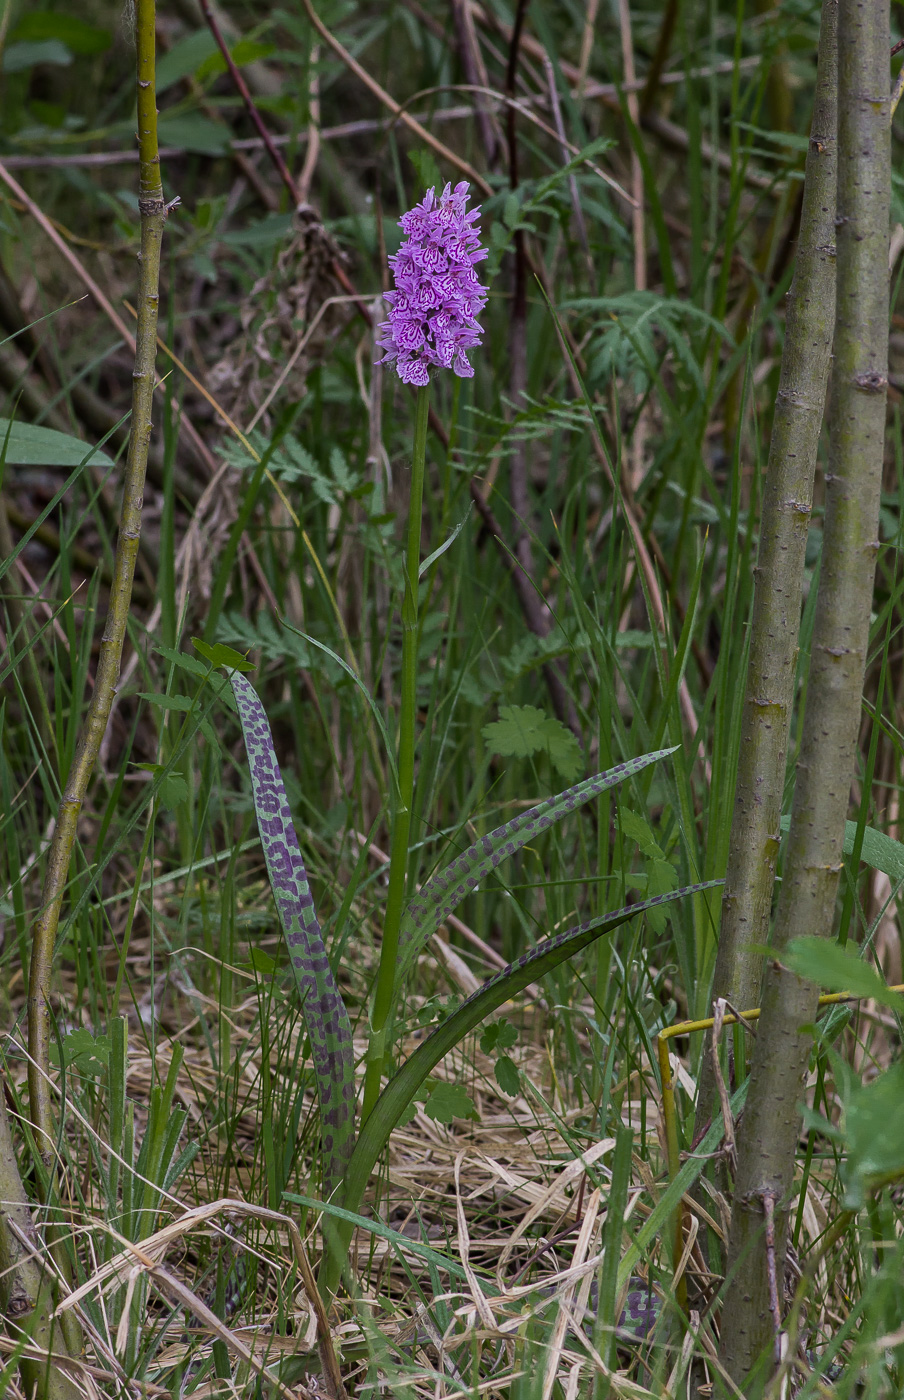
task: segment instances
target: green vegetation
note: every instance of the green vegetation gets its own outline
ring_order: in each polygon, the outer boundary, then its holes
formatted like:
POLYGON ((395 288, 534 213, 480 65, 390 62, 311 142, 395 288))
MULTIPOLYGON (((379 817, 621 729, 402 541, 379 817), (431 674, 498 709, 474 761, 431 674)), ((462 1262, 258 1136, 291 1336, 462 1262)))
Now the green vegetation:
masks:
POLYGON ((196 0, 118 9, 9 2, 0 21, 0 944, 0 1289, 4 1393, 536 1397, 900 1395, 904 1384, 900 947, 903 446, 898 373, 902 202, 895 161, 896 35, 880 0, 727 5, 317 1, 268 11, 196 0), (480 212, 483 345, 468 350, 474 378, 433 368, 429 392, 404 385, 373 343, 406 209, 464 179, 480 212), (765 963, 763 1014, 754 1025, 669 1039, 677 1116, 670 1174, 656 1036, 677 1023, 758 1007, 765 963), (817 1009, 818 989, 860 998, 817 1009))

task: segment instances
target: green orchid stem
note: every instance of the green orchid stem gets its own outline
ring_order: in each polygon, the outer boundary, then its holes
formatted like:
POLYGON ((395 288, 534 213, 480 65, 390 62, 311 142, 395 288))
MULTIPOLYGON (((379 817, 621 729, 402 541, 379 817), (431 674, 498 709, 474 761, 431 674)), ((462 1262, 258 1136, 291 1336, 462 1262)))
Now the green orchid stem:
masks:
POLYGON ((414 775, 418 637, 418 604, 423 492, 428 420, 429 386, 418 388, 409 505, 405 589, 402 608, 402 688, 399 720, 398 763, 399 789, 392 825, 388 891, 379 969, 373 1001, 361 1123, 366 1123, 379 1096, 386 1051, 387 1029, 393 1006, 399 938, 406 889, 411 818, 414 794, 414 775))

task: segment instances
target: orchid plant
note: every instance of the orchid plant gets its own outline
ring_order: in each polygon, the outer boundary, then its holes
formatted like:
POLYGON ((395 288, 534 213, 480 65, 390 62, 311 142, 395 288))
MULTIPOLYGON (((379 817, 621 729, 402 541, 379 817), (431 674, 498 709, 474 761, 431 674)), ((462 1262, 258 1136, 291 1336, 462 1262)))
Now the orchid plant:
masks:
POLYGON ((446 918, 500 863, 568 813, 670 754, 672 749, 649 753, 589 778, 512 819, 463 852, 405 902, 415 765, 418 590, 430 370, 450 369, 461 378, 474 375, 467 353, 479 345, 482 331, 477 318, 488 297, 473 268, 486 254, 476 228, 480 209, 468 210, 468 185, 463 182, 437 196, 434 188, 400 221, 407 238, 391 262, 396 289, 387 294, 390 314, 378 329, 377 344, 402 381, 417 388, 404 595, 402 675, 391 826, 389 878, 378 973, 372 1001, 360 1129, 356 1138, 354 1057, 350 1019, 324 945, 267 718, 255 690, 237 666, 229 671, 245 741, 260 835, 309 1040, 321 1119, 321 1185, 326 1209, 320 1287, 326 1297, 335 1292, 367 1184, 395 1126, 405 1120, 420 1089, 441 1058, 506 1001, 591 942, 637 916, 709 885, 695 885, 594 917, 543 941, 492 978, 439 1023, 383 1087, 394 1008, 399 1004, 407 972, 446 918))

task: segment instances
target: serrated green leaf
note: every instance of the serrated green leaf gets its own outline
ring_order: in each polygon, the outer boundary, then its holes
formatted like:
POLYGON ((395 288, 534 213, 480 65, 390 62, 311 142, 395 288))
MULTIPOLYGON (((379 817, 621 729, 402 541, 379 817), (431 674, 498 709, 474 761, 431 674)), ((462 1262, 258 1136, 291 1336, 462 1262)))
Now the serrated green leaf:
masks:
POLYGON ((439 1081, 429 1095, 424 1106, 425 1113, 431 1120, 450 1125, 455 1118, 471 1118, 475 1116, 475 1107, 471 1098, 460 1085, 439 1081))
POLYGON ((220 745, 218 736, 211 722, 207 719, 200 719, 198 723, 199 730, 208 744, 215 752, 219 752, 220 745))
POLYGON ((191 641, 196 650, 209 662, 212 668, 227 667, 242 673, 252 672, 256 668, 244 655, 223 643, 209 644, 199 637, 192 637, 191 641))
POLYGON ((619 827, 626 837, 636 843, 644 854, 658 856, 662 856, 662 851, 656 840, 650 825, 643 816, 625 807, 620 807, 618 813, 618 823, 619 827))
POLYGON ((179 668, 195 676, 203 679, 210 675, 210 667, 198 659, 171 647, 161 644, 157 644, 154 649, 159 654, 179 668))
POLYGON ((502 1055, 496 1061, 494 1071, 497 1084, 504 1094, 510 1097, 515 1097, 520 1093, 521 1085, 519 1069, 513 1060, 507 1055, 502 1055))
MULTIPOLYGON (((104 1034, 94 1037, 86 1027, 72 1029, 64 1037, 62 1043, 63 1058, 65 1066, 84 1074, 96 1075, 101 1073, 108 1064, 110 1052, 110 1038, 104 1034)), ((58 1065, 60 1060, 59 1046, 54 1040, 50 1048, 50 1057, 52 1062, 58 1065)))
POLYGON ((512 1048, 517 1043, 518 1035, 517 1029, 507 1019, 503 1018, 489 1024, 482 1033, 480 1039, 480 1049, 487 1055, 512 1048))
POLYGON ((253 970, 265 976, 270 976, 276 971, 277 963, 265 950, 257 946, 252 946, 249 953, 249 961, 253 970))
POLYGON ((793 938, 781 956, 781 962, 802 977, 831 992, 849 992, 853 996, 873 999, 904 1015, 904 996, 891 990, 875 968, 861 958, 855 948, 848 945, 844 947, 832 940, 815 936, 793 938))
POLYGON ((188 697, 181 695, 170 695, 160 692, 138 692, 137 697, 148 701, 161 709, 186 713, 192 710, 192 702, 188 697))
POLYGON ((538 752, 546 753, 560 774, 568 781, 573 781, 579 773, 583 762, 580 746, 572 732, 562 723, 534 706, 526 705, 500 707, 500 719, 483 727, 481 732, 487 741, 490 752, 502 757, 528 757, 538 752))
POLYGON ((173 811, 188 798, 188 785, 186 779, 179 774, 171 773, 164 776, 160 784, 159 793, 160 804, 169 811, 173 811))
MULTIPOLYGON (((663 858, 654 858, 647 861, 647 875, 646 896, 651 897, 675 889, 678 884, 678 874, 674 866, 663 858)), ((653 930, 658 933, 664 932, 667 921, 664 911, 654 908, 648 916, 648 923, 653 930)))

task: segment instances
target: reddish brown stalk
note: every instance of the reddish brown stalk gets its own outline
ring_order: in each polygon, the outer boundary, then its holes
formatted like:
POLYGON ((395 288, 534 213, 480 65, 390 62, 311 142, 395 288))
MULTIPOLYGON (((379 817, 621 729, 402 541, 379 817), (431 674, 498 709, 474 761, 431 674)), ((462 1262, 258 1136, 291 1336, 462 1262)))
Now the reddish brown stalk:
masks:
MULTIPOLYGON (((277 145, 266 126, 240 70, 236 64, 220 30, 208 0, 199 0, 202 12, 227 66, 230 77, 240 96, 266 150, 289 195, 293 209, 298 208, 301 202, 299 190, 277 145)), ((357 296, 355 289, 338 260, 334 258, 331 263, 332 273, 348 295, 357 296)), ((363 300, 355 300, 356 310, 366 324, 371 325, 370 314, 363 300)))
POLYGON ((256 106, 243 76, 236 64, 219 28, 208 0, 199 0, 201 10, 212 35, 220 50, 233 83, 242 98, 249 116, 286 188, 294 208, 298 201, 295 183, 281 153, 275 144, 256 106))

